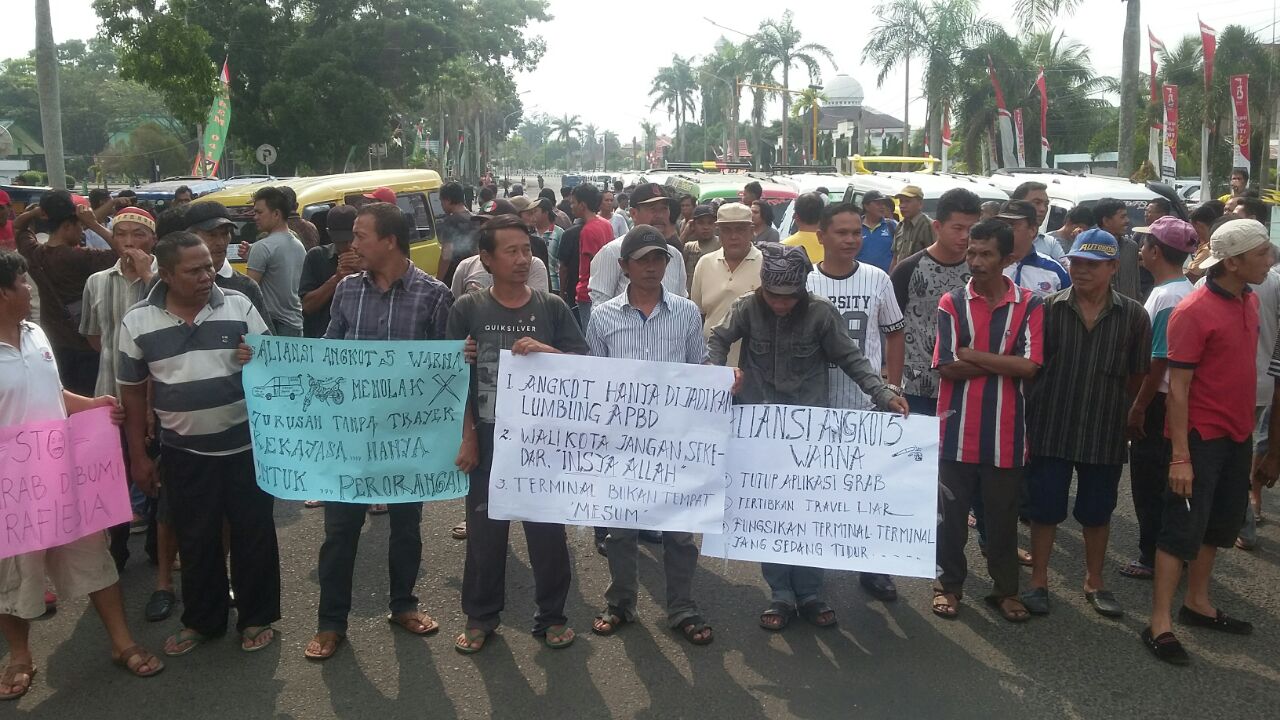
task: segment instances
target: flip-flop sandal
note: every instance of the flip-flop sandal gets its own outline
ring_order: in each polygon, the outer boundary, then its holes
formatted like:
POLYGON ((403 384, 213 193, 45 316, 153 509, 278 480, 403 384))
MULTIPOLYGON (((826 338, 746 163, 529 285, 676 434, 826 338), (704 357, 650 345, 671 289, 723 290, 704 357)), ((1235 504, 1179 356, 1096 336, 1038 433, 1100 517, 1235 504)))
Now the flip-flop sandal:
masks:
POLYGON ((320 508, 324 506, 325 502, 320 500, 307 500, 303 502, 304 508, 311 509, 320 508))
POLYGON ((153 654, 146 650, 141 646, 135 644, 112 658, 114 663, 136 677, 143 678, 155 676, 165 669, 164 664, 153 654), (144 673, 137 668, 153 664, 152 670, 144 673), (131 663, 136 657, 140 660, 135 666, 131 663))
POLYGON ((474 654, 480 652, 494 632, 476 628, 468 628, 462 634, 455 639, 454 648, 457 652, 464 654, 474 654))
POLYGON ((247 628, 241 637, 242 641, 241 646, 242 651, 249 653, 261 651, 273 644, 278 638, 278 631, 270 625, 258 627, 251 631, 247 628), (272 632, 272 638, 265 643, 260 645, 245 645, 246 641, 250 643, 255 642, 264 634, 269 631, 272 632))
POLYGON ((789 624, 793 615, 795 614, 795 608, 788 604, 781 602, 773 602, 766 611, 760 615, 759 624, 761 628, 774 632, 779 632, 785 629, 789 624), (781 618, 777 624, 770 623, 766 620, 773 617, 781 618))
POLYGON ((957 619, 959 612, 960 597, 954 593, 935 591, 931 607, 933 614, 945 619, 957 619), (954 599, 954 604, 946 601, 949 597, 954 599))
POLYGON ((423 636, 434 634, 440 629, 439 623, 426 614, 420 611, 413 611, 394 615, 387 615, 388 622, 398 626, 411 634, 423 636), (414 622, 421 626, 421 630, 416 630, 409 625, 414 622))
POLYGON ((799 607, 797 612, 801 617, 814 626, 823 628, 835 626, 838 621, 832 608, 824 602, 817 600, 813 600, 799 607), (822 616, 829 613, 829 619, 825 621, 821 620, 822 616))
POLYGON ((0 701, 10 701, 19 699, 30 691, 34 677, 37 673, 36 667, 31 664, 14 664, 6 667, 0 678, 0 683, 11 686, 19 686, 18 691, 8 695, 0 695, 0 701), (25 681, 20 683, 16 681, 19 676, 26 676, 25 681))
POLYGON ((1130 562, 1126 565, 1119 568, 1118 572, 1123 576, 1133 579, 1151 580, 1155 574, 1153 568, 1136 560, 1130 562))
POLYGON ((165 644, 164 655, 171 657, 178 657, 186 655, 193 651, 198 647, 211 639, 211 638, 204 636, 193 630, 183 629, 166 639, 165 644), (171 640, 175 646, 189 643, 184 649, 169 651, 168 648, 171 640))
POLYGON ((605 611, 596 617, 592 625, 592 633, 602 636, 610 636, 616 633, 621 627, 629 622, 626 614, 616 607, 610 606, 605 611), (602 626, 607 626, 608 629, 603 629, 602 626))
POLYGON ((339 633, 328 631, 316 633, 311 642, 320 644, 320 652, 311 652, 309 643, 307 648, 304 648, 304 657, 310 660, 323 661, 333 657, 345 640, 345 636, 339 633), (333 636, 331 649, 326 653, 323 647, 331 640, 328 638, 321 638, 322 635, 331 635, 333 636))
POLYGON ((457 540, 467 540, 467 526, 466 522, 462 522, 452 528, 450 532, 451 538, 457 540))
POLYGON ((568 625, 551 625, 543 634, 543 639, 546 646, 552 649, 563 649, 569 647, 576 639, 576 635, 568 625), (560 639, 553 640, 553 636, 560 639))
POLYGON ((677 628, 690 643, 696 646, 704 646, 710 644, 714 638, 712 629, 699 615, 693 615, 681 621, 677 628), (704 631, 708 632, 705 636, 699 639, 698 635, 704 631))
POLYGON ((1031 618, 1031 614, 1019 598, 1012 596, 1001 597, 989 596, 984 599, 989 605, 996 609, 1003 619, 1012 623, 1028 622, 1031 618), (1016 603, 1016 607, 1010 607, 1007 603, 1016 603))
POLYGON ((1033 567, 1033 558, 1031 553, 1020 548, 1017 551, 1019 565, 1026 567, 1033 567))

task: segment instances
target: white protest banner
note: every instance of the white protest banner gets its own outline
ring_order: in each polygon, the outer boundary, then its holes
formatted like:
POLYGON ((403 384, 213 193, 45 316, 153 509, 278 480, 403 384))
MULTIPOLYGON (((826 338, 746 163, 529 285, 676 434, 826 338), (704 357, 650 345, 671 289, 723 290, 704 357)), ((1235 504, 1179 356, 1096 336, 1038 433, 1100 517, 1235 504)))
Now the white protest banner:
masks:
POLYGON ((723 535, 705 535, 701 553, 711 557, 934 578, 937 516, 938 420, 918 415, 906 419, 894 414, 781 405, 743 405, 734 407, 723 535))
POLYGON ((720 529, 723 518, 733 372, 722 367, 538 353, 518 357, 505 350, 500 356, 496 414, 495 441, 488 510, 491 518, 595 526, 697 532, 720 529))

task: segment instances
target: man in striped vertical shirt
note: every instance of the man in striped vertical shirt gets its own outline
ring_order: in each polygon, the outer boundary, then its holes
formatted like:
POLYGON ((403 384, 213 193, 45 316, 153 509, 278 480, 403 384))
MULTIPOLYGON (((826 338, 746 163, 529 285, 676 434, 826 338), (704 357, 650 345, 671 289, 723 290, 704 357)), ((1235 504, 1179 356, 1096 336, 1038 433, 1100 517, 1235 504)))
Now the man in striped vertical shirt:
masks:
POLYGON ((940 299, 934 363, 941 375, 938 405, 940 419, 938 577, 934 587, 933 613, 945 618, 956 618, 968 569, 964 549, 968 536, 967 518, 974 494, 981 492, 986 511, 988 568, 995 587, 988 600, 1009 622, 1022 622, 1030 617, 1018 596, 1017 521, 1024 467, 1028 459, 1024 382, 1035 376, 1043 362, 1043 306, 1041 300, 1002 273, 1014 260, 1012 230, 994 218, 972 226, 966 259, 972 279, 964 286, 948 292, 940 299))
MULTIPOLYGON (((681 261, 671 257, 664 236, 653 226, 639 225, 624 235, 619 265, 630 282, 625 292, 593 308, 585 338, 594 356, 703 365, 708 357, 699 309, 692 301, 663 290, 663 278, 668 263, 681 261)), ((669 624, 695 645, 704 645, 712 641, 712 630, 703 620, 692 597, 692 583, 699 553, 691 533, 667 531, 661 533, 669 624)), ((593 622, 594 633, 611 636, 622 625, 635 620, 638 589, 637 544, 640 530, 610 527, 606 540, 611 582, 606 594, 607 609, 593 622)))
POLYGON ((244 651, 261 650, 275 638, 271 624, 280 618, 280 567, 271 496, 257 486, 240 368, 252 355, 243 337, 267 332, 266 324, 246 295, 215 286, 211 254, 200 238, 190 232, 169 233, 154 247, 161 281, 123 317, 118 339, 117 377, 125 410, 130 470, 137 487, 154 496, 157 482, 155 461, 147 454, 146 438, 152 408, 159 421, 161 446, 160 482, 164 483, 182 560, 183 628, 164 643, 166 655, 183 655, 226 631, 229 608, 228 582, 223 545, 223 523, 230 524, 231 586, 237 598, 237 626, 244 651), (146 380, 151 379, 153 402, 148 405, 146 380))

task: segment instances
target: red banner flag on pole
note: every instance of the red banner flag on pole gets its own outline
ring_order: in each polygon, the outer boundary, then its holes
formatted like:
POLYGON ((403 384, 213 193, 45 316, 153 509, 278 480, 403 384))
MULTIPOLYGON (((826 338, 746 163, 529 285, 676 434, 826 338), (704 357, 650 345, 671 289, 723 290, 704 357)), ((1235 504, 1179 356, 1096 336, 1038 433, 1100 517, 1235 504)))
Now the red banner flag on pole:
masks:
POLYGON ((1233 106, 1233 126, 1234 130, 1233 141, 1233 168, 1250 168, 1250 147, 1251 125, 1249 114, 1249 74, 1235 75, 1230 78, 1230 90, 1233 106))
MULTIPOLYGON (((1206 95, 1210 94, 1213 77, 1214 63, 1216 52, 1216 32, 1200 20, 1199 25, 1201 30, 1206 95)), ((1200 192, 1202 202, 1209 199, 1210 180, 1209 173, 1209 157, 1210 131, 1207 104, 1201 130, 1201 165, 1200 169, 1201 187, 1200 192)))
POLYGON ((1165 52, 1165 47, 1162 42, 1157 39, 1148 27, 1149 43, 1150 77, 1150 87, 1149 96, 1151 105, 1158 105, 1160 102, 1160 96, 1157 90, 1157 71, 1158 69, 1156 55, 1157 50, 1161 52, 1165 52))
POLYGON ((1001 167, 1020 167, 1016 157, 1016 142, 1014 136, 1011 116, 1006 107, 1001 87, 996 76, 991 58, 988 55, 988 67, 990 79, 994 90, 997 108, 997 123, 999 132, 1000 154, 1002 161, 1001 167))
POLYGON ((1040 123, 1041 167, 1048 167, 1048 154, 1051 149, 1050 143, 1047 137, 1047 111, 1048 105, 1047 86, 1043 67, 1040 68, 1036 83, 1040 96, 1040 123))
POLYGON ((944 110, 942 133, 942 149, 941 153, 942 169, 944 173, 949 171, 949 152, 952 145, 952 132, 950 122, 950 110, 948 106, 944 110))
POLYGON ((1201 21, 1199 22, 1202 41, 1206 93, 1208 92, 1212 84, 1214 65, 1214 60, 1216 53, 1216 31, 1201 21))
POLYGON ((1166 84, 1163 89, 1164 107, 1164 138, 1162 160, 1162 168, 1163 176, 1169 178, 1176 177, 1176 166, 1178 135, 1178 86, 1166 84))
POLYGON ((1025 156, 1025 136, 1023 114, 1022 108, 1018 108, 1013 111, 1013 117, 1015 130, 1016 144, 1016 154, 1019 167, 1026 167, 1025 156))

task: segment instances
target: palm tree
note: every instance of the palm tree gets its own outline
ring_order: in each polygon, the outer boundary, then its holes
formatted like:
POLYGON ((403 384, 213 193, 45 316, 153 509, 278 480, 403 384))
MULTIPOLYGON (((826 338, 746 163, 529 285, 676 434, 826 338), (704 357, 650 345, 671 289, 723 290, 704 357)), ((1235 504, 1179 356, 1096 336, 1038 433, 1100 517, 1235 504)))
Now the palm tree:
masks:
MULTIPOLYGON (((780 21, 771 19, 762 23, 753 41, 769 73, 781 69, 783 87, 789 89, 789 74, 792 66, 801 65, 807 70, 811 85, 821 82, 821 71, 818 58, 823 58, 835 68, 834 56, 829 49, 817 43, 801 43, 802 35, 794 25, 792 11, 786 10, 780 21)), ((783 97, 781 149, 780 156, 785 164, 787 157, 788 99, 783 97)))
POLYGON ((927 6, 923 0, 894 0, 876 7, 875 15, 885 19, 869 35, 870 39, 863 50, 863 60, 871 63, 878 69, 877 86, 882 85, 890 71, 900 63, 906 65, 909 78, 912 57, 922 58, 925 66, 922 78, 928 111, 926 121, 928 144, 931 149, 941 147, 941 127, 944 106, 956 95, 960 77, 958 71, 962 59, 970 49, 1001 31, 999 24, 980 15, 977 0, 933 0, 927 6))
POLYGON ((1070 15, 1082 4, 1084 0, 1016 0, 1013 9, 1015 15, 1021 27, 1051 26, 1061 15, 1070 15))
POLYGON ((586 124, 581 132, 581 136, 584 147, 588 154, 589 170, 595 170, 595 150, 597 142, 597 138, 598 128, 593 124, 586 124))
POLYGON ((644 141, 643 147, 645 155, 645 162, 647 163, 650 156, 656 146, 657 136, 657 128, 655 124, 647 120, 643 120, 640 125, 644 141))
POLYGON ((1135 154, 1135 126, 1138 116, 1138 90, 1139 80, 1138 59, 1140 47, 1139 25, 1141 21, 1140 0, 1126 0, 1126 17, 1122 40, 1122 63, 1121 67, 1117 174, 1123 177, 1129 176, 1134 170, 1135 154))
POLYGON ((662 105, 669 115, 675 118, 680 158, 685 159, 685 138, 682 129, 685 118, 691 114, 691 107, 694 103, 693 93, 697 86, 692 69, 687 59, 681 58, 678 54, 673 56, 672 65, 660 68, 654 78, 649 95, 656 97, 649 110, 655 110, 662 105))
POLYGON ((603 133, 601 142, 602 152, 602 160, 603 170, 607 172, 609 169, 608 164, 609 158, 611 153, 616 153, 620 148, 620 142, 617 134, 614 131, 606 130, 603 133))
POLYGON ((569 168, 569 159, 570 141, 581 133, 582 125, 579 115, 570 115, 566 113, 562 117, 551 120, 550 137, 554 138, 565 146, 565 170, 569 168))
POLYGON ((760 169, 762 160, 761 131, 764 124, 765 103, 780 94, 765 88, 774 82, 766 66, 766 61, 753 41, 749 40, 745 45, 746 55, 744 59, 748 70, 747 74, 751 85, 752 101, 751 121, 752 125, 752 153, 756 161, 756 168, 760 169))
POLYGON ((751 67, 750 51, 746 44, 736 44, 722 37, 716 40, 714 53, 705 58, 700 68, 704 74, 717 81, 710 85, 716 90, 712 95, 717 99, 726 98, 725 107, 727 116, 727 159, 738 160, 738 140, 740 109, 740 79, 749 74, 751 67))
MULTIPOLYGON (((828 100, 828 96, 815 88, 809 87, 796 94, 790 108, 790 116, 799 119, 802 115, 809 114, 809 123, 814 123, 818 120, 815 116, 821 104, 828 100)), ((811 157, 808 162, 817 163, 817 157, 811 157)), ((812 130, 812 125, 807 129, 805 136, 812 130)))

